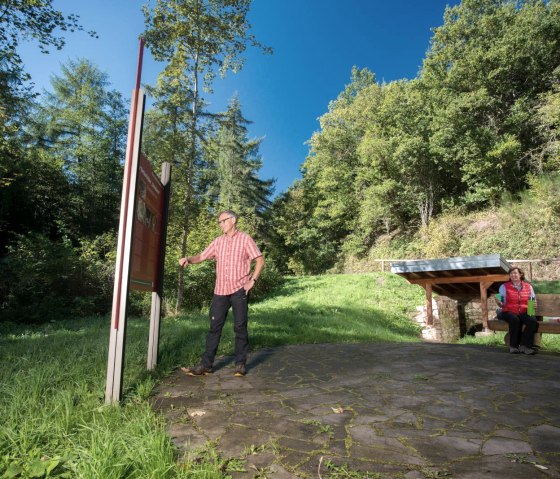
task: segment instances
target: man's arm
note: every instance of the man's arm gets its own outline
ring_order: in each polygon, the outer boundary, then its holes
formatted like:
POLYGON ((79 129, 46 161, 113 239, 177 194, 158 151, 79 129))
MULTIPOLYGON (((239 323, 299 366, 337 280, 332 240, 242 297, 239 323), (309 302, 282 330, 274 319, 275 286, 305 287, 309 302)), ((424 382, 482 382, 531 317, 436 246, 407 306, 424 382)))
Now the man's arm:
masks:
POLYGON ((264 258, 261 254, 261 256, 255 258, 255 267, 252 274, 247 282, 243 286, 246 292, 253 288, 257 279, 258 279, 265 264, 264 258))
POLYGON ((179 259, 179 265, 182 267, 189 264, 196 264, 200 263, 204 261, 215 257, 215 241, 213 241, 206 249, 197 255, 193 256, 190 256, 179 259))
POLYGON ((195 256, 190 256, 179 259, 179 265, 182 267, 189 264, 196 264, 200 263, 205 260, 202 259, 200 254, 195 256))
POLYGON ((252 275, 251 276, 252 279, 256 281, 258 279, 265 264, 264 257, 260 256, 255 259, 255 267, 252 275))

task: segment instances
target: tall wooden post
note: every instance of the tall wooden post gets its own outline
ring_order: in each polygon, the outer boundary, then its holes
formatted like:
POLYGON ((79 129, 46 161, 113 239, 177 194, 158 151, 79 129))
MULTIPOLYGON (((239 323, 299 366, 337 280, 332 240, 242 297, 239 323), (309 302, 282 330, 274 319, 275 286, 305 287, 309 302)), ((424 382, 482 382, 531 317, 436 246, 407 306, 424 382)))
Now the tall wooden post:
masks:
POLYGON ((161 241, 160 241, 159 264, 157 276, 157 284, 156 291, 152 292, 152 303, 150 321, 149 342, 148 347, 147 370, 153 370, 157 364, 159 347, 159 337, 161 317, 161 308, 163 292, 164 267, 165 259, 167 228, 169 212, 171 164, 166 162, 162 164, 161 181, 164 188, 164 201, 162 223, 162 230, 160 234, 161 241))
POLYGON ((141 37, 139 49, 136 86, 132 93, 130 114, 121 202, 120 216, 112 310, 105 398, 106 403, 115 403, 120 401, 122 389, 124 365, 124 353, 126 330, 126 313, 131 263, 131 246, 133 230, 134 210, 134 201, 136 194, 136 189, 145 97, 140 87, 144 42, 141 37))

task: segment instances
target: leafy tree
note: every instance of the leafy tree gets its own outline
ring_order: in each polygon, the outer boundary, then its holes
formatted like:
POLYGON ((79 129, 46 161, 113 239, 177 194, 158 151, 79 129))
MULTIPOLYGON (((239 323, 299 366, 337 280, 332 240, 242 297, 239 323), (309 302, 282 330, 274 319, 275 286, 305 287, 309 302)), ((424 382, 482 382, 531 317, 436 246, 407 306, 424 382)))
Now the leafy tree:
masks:
POLYGON ((560 3, 555 1, 464 0, 460 5, 446 9, 444 25, 435 30, 431 48, 426 58, 421 76, 426 85, 436 91, 443 102, 439 104, 436 122, 443 128, 433 139, 434 145, 445 157, 446 162, 456 162, 460 168, 466 191, 465 198, 468 203, 475 205, 498 202, 503 191, 517 191, 526 186, 526 180, 533 167, 530 153, 539 144, 534 112, 540 94, 550 89, 553 79, 552 73, 560 62, 558 43, 560 32, 560 3))
MULTIPOLYGON (((329 111, 320 118, 321 130, 313 135, 310 141, 310 153, 302 166, 304 180, 300 186, 308 191, 305 195, 307 204, 313 207, 308 213, 309 217, 308 227, 313 228, 314 232, 308 231, 307 238, 318 238, 331 244, 328 250, 333 252, 338 250, 342 242, 355 228, 357 208, 361 192, 357 186, 357 178, 359 174, 359 162, 358 147, 366 126, 362 112, 355 105, 362 93, 374 85, 375 76, 366 69, 360 70, 354 66, 351 76, 351 81, 340 94, 337 99, 329 104, 329 111)), ((336 255, 330 253, 330 267, 335 263, 336 255)), ((321 264, 327 264, 322 259, 321 264)))
POLYGON ((312 214, 316 206, 316 191, 311 186, 305 184, 308 180, 304 177, 302 181, 297 181, 288 191, 280 195, 273 203, 270 214, 275 219, 271 224, 275 240, 272 245, 273 261, 279 271, 290 271, 296 274, 320 274, 332 266, 336 258, 338 244, 331 237, 324 235, 321 226, 312 214))
POLYGON ((545 171, 560 171, 560 81, 557 80, 552 89, 540 96, 540 100, 537 109, 537 119, 539 126, 538 130, 542 139, 541 147, 532 155, 536 170, 539 174, 545 171))
MULTIPOLYGON (((147 4, 144 8, 146 27, 145 36, 147 44, 156 60, 168 63, 161 75, 162 83, 170 82, 176 91, 185 91, 170 99, 182 101, 187 96, 189 100, 190 116, 182 120, 188 131, 189 144, 180 179, 175 180, 185 184, 184 210, 182 223, 183 237, 181 248, 181 255, 185 256, 187 249, 187 240, 191 227, 191 207, 195 193, 194 188, 195 167, 201 151, 200 142, 206 140, 199 123, 203 115, 200 85, 201 81, 207 91, 211 91, 211 85, 218 71, 223 77, 228 71, 239 71, 243 65, 243 53, 248 46, 257 46, 269 51, 261 45, 249 31, 251 26, 246 17, 252 0, 230 0, 226 2, 215 0, 157 0, 152 10, 147 4)), ((182 302, 184 286, 183 270, 179 269, 177 296, 177 306, 182 302)), ((172 101, 172 106, 181 107, 176 101, 172 101)))
MULTIPOLYGON (((64 15, 53 8, 52 0, 17 0, 0 2, 0 252, 3 252, 11 232, 24 232, 31 226, 27 220, 31 217, 24 212, 36 210, 33 202, 39 199, 39 195, 32 195, 29 186, 35 181, 26 174, 33 169, 33 160, 28 157, 22 135, 22 125, 26 125, 34 94, 29 83, 30 77, 25 71, 17 49, 21 40, 35 40, 42 52, 47 53, 51 48, 60 49, 65 45, 65 38, 60 34, 67 31, 82 30, 76 15, 64 15), (13 207, 17 203, 20 213, 23 209, 24 214, 16 218, 13 207)), ((44 162, 40 162, 40 167, 34 170, 34 174, 43 174, 44 162)), ((41 220, 38 230, 45 224, 41 220)), ((93 37, 95 32, 89 32, 93 37)))
MULTIPOLYGON (((38 43, 39 47, 43 53, 48 53, 51 48, 62 49, 66 40, 57 32, 80 31, 84 28, 79 24, 77 15, 71 14, 66 16, 59 11, 54 9, 52 0, 18 0, 16 1, 4 1, 0 6, 0 103, 10 114, 18 98, 27 97, 31 95, 29 86, 25 84, 30 78, 24 71, 22 61, 17 51, 19 43, 23 40, 32 39, 38 43)), ((90 35, 95 36, 95 32, 89 31, 90 35)))

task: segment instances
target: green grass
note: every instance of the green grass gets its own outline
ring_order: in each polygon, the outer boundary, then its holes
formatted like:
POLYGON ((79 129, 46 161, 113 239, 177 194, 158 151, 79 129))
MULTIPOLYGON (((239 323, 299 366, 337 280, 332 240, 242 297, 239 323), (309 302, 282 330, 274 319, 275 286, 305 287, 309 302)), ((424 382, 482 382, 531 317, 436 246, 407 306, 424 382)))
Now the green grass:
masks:
MULTIPOLYGON (((110 318, 81 318, 47 323, 39 326, 23 326, 0 322, 0 477, 161 478, 197 477, 209 479, 227 477, 227 467, 218 460, 182 462, 166 434, 163 420, 151 410, 148 399, 157 381, 178 366, 195 362, 201 353, 207 328, 207 312, 203 311, 174 318, 166 318, 161 325, 160 359, 157 371, 149 373, 145 370, 148 338, 148 319, 129 319, 127 327, 126 358, 122 404, 117 407, 104 405, 104 398, 110 318)), ((291 278, 269 298, 250 306, 250 330, 252 349, 288 344, 342 342, 418 341, 419 329, 408 319, 416 305, 423 302, 422 290, 389 273, 291 278)), ((232 322, 227 322, 218 354, 231 354, 233 350, 232 322)))
MULTIPOLYGON (((249 326, 252 349, 291 344, 419 341, 419 329, 410 319, 415 307, 425 302, 423 290, 407 283, 398 276, 384 273, 365 275, 332 275, 291 278, 268 299, 251 306, 249 326)), ((220 350, 224 354, 231 354, 233 347, 231 327, 226 326, 220 350)))
POLYGON ((560 294, 560 281, 533 281, 532 283, 534 290, 536 294, 560 294))

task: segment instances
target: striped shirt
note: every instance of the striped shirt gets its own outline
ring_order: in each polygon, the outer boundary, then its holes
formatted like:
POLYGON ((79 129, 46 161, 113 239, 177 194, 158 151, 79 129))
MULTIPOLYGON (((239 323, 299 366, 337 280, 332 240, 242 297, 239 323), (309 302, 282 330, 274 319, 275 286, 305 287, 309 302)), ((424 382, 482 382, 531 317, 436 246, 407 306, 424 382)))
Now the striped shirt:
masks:
POLYGON ((200 254, 201 260, 213 259, 217 259, 216 274, 216 278, 214 294, 219 295, 230 295, 242 288, 245 283, 249 280, 252 261, 258 257, 263 256, 252 238, 247 234, 236 230, 231 237, 225 234, 218 237, 200 254))

